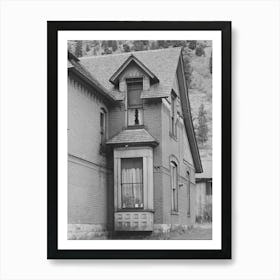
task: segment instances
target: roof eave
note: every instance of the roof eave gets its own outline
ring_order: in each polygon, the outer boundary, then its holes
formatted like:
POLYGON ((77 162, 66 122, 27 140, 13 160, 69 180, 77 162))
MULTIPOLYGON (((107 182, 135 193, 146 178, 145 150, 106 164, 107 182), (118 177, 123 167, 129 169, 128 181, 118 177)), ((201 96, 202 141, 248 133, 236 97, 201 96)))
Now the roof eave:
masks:
POLYGON ((114 143, 106 143, 106 145, 111 146, 117 147, 130 146, 149 146, 156 147, 159 143, 156 141, 149 141, 145 142, 130 142, 114 143))
MULTIPOLYGON (((197 173, 202 173, 203 169, 200 155, 196 139, 194 130, 193 123, 191 120, 190 102, 189 102, 187 85, 186 84, 185 78, 183 77, 183 83, 185 92, 186 102, 185 107, 186 105, 185 113, 183 113, 184 119, 184 124, 188 135, 189 141, 190 146, 194 163, 195 171, 197 173)), ((180 54, 179 62, 182 68, 181 70, 184 76, 184 67, 182 55, 182 50, 180 54)))
POLYGON ((133 61, 146 73, 153 82, 154 83, 158 83, 159 81, 159 80, 155 74, 151 71, 138 59, 132 54, 126 59, 126 60, 111 77, 109 80, 112 84, 117 85, 118 83, 118 79, 121 74, 129 64, 133 61))
POLYGON ((98 92, 105 98, 110 102, 116 102, 116 100, 106 92, 97 85, 87 77, 81 73, 74 67, 73 68, 69 68, 68 71, 72 72, 87 83, 90 86, 95 90, 98 92))

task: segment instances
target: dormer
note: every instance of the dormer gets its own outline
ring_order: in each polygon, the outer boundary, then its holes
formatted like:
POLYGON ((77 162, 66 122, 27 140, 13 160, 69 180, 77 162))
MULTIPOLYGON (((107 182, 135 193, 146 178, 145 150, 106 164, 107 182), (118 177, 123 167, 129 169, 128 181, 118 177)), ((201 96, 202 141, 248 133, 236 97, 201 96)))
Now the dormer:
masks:
POLYGON ((138 59, 137 59, 132 53, 110 78, 110 82, 116 87, 118 87, 120 91, 124 92, 126 88, 125 80, 130 79, 143 79, 143 90, 149 90, 150 86, 156 83, 159 83, 159 80, 155 74, 150 70, 138 59))

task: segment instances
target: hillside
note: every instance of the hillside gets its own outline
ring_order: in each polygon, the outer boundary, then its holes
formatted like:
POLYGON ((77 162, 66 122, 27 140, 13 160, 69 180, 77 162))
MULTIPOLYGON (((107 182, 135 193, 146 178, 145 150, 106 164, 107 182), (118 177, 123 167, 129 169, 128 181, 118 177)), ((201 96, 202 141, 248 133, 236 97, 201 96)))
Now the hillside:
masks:
POLYGON ((212 159, 212 63, 212 41, 147 41, 143 40, 135 41, 128 40, 124 41, 107 41, 86 40, 82 41, 68 41, 68 49, 78 57, 84 56, 101 55, 106 55, 125 52, 174 47, 183 46, 183 54, 186 78, 188 85, 192 114, 197 140, 201 156, 203 161, 212 159))

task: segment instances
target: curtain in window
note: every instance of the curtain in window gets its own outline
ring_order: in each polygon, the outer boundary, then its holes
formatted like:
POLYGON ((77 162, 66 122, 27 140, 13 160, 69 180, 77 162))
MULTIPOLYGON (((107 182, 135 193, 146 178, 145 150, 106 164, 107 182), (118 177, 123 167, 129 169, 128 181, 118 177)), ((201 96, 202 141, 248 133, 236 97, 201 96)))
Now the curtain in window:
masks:
POLYGON ((122 208, 143 208, 143 175, 142 162, 142 158, 136 158, 134 159, 122 159, 122 172, 121 176, 122 184, 122 208))

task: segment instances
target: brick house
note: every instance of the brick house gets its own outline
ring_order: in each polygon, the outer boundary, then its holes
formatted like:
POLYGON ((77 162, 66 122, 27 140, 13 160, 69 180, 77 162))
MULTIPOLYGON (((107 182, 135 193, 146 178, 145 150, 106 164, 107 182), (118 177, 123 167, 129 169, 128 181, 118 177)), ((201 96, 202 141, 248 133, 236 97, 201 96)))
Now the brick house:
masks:
POLYGON ((85 57, 78 59, 69 53, 68 59, 68 210, 69 238, 92 238, 97 232, 146 231, 167 230, 178 225, 189 226, 195 224, 196 208, 196 196, 195 173, 202 173, 202 167, 192 123, 188 94, 185 79, 181 47, 165 49, 99 56, 85 57))

